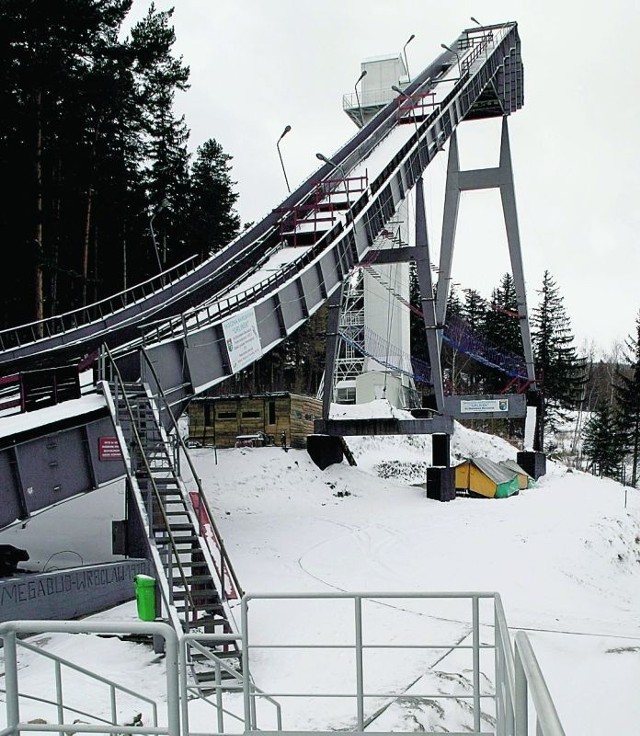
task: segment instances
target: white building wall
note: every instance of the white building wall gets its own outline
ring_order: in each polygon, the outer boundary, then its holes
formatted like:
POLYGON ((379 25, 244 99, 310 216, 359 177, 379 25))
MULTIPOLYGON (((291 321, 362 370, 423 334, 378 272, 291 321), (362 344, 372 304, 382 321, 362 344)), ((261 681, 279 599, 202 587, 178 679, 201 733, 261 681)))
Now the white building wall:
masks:
MULTIPOLYGON (((369 356, 365 361, 365 371, 389 371, 399 376, 402 384, 408 388, 413 388, 410 354, 409 263, 401 263, 377 266, 374 261, 369 272, 365 270, 364 289, 365 350, 369 356)), ((405 245, 409 243, 408 232, 408 206, 405 199, 397 214, 398 225, 394 226, 394 230, 400 229, 401 242, 405 245)), ((387 240, 387 247, 392 247, 393 243, 387 240)), ((361 403, 360 397, 356 396, 357 403, 361 403)))
MULTIPOLYGON (((356 404, 371 401, 373 394, 380 391, 380 374, 393 374, 399 383, 398 387, 388 391, 386 398, 395 406, 405 406, 407 390, 413 389, 410 353, 409 264, 403 263, 376 266, 374 261, 369 271, 365 270, 364 289, 365 350, 368 355, 364 363, 364 371, 376 374, 369 380, 357 380, 356 385, 356 404)), ((367 110, 364 117, 364 122, 377 113, 376 109, 366 109, 372 105, 384 106, 398 95, 390 88, 407 83, 407 72, 401 55, 396 54, 367 59, 361 63, 361 70, 368 72, 361 82, 360 101, 362 108, 367 110)), ((392 234, 398 234, 401 245, 412 245, 413 235, 411 231, 408 204, 406 199, 400 206, 389 229, 392 234)), ((390 239, 381 239, 381 247, 398 247, 398 243, 390 239)), ((386 386, 391 385, 387 377, 386 386)))

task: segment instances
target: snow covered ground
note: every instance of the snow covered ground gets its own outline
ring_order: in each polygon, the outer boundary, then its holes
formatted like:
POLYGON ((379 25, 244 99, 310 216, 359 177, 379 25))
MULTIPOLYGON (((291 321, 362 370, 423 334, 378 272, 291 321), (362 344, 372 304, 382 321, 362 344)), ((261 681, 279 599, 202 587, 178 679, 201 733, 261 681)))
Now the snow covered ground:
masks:
MULTIPOLYGON (((535 486, 507 499, 457 498, 447 504, 425 498, 424 477, 431 454, 430 436, 348 438, 358 466, 343 463, 320 471, 304 451, 276 448, 194 449, 191 454, 241 584, 247 593, 499 591, 512 632, 522 629, 528 632, 567 734, 635 733, 640 722, 640 617, 640 492, 548 461, 547 472, 535 486)), ((146 645, 113 638, 82 636, 71 642, 66 634, 37 638, 42 646, 137 689, 141 686, 152 696, 163 691, 163 661, 146 645)), ((292 689, 318 676, 338 689, 351 677, 340 656, 331 654, 322 667, 312 658, 285 665, 276 652, 258 657, 251 665, 257 685, 268 691, 292 689)), ((310 631, 338 632, 341 624, 329 625, 323 606, 261 608, 257 601, 253 626, 266 636, 285 632, 294 639, 310 631)), ((438 717, 402 707, 387 711, 375 730, 425 730, 438 721, 443 731, 469 727, 469 716, 451 703, 438 717)), ((456 460, 477 455, 496 460, 515 458, 518 450, 501 439, 456 426, 451 449, 456 460)), ((367 624, 380 642, 424 630, 426 616, 413 605, 396 604, 367 624)), ((343 705, 335 704, 305 714, 293 711, 284 727, 336 730, 354 726, 343 705)), ((35 655, 27 654, 21 658, 21 683, 43 696, 52 689, 52 673, 35 664, 35 655)), ((453 659, 440 661, 421 667, 426 689, 466 677, 453 659)), ((432 636, 454 635, 460 626, 453 619, 430 619, 432 636)), ((204 731, 213 729, 211 710, 193 709, 191 728, 204 731)), ((135 619, 134 602, 96 616, 100 619, 135 619)), ((48 718, 46 705, 24 705, 23 718, 48 718)), ((387 668, 398 680, 416 673, 404 664, 387 668)), ((91 703, 108 709, 107 695, 91 691, 91 703)))

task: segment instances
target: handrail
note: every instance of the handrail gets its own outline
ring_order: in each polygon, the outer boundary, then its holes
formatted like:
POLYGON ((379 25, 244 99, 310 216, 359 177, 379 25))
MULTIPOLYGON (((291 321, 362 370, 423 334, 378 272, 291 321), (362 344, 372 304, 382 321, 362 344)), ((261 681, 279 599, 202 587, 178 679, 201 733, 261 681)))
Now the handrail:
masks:
MULTIPOLYGON (((230 559, 206 497, 203 491, 201 482, 182 436, 181 436, 177 422, 170 405, 162 388, 156 370, 145 349, 140 350, 152 374, 160 396, 164 403, 167 412, 170 417, 177 441, 184 454, 197 487, 198 497, 208 516, 208 522, 215 535, 216 541, 220 549, 222 563, 224 567, 221 573, 222 595, 225 596, 224 584, 225 578, 224 573, 227 572, 234 587, 236 595, 240 597, 244 594, 230 559)), ((198 522, 202 525, 202 520, 197 513, 198 522)))
MULTIPOLYGON (((167 320, 158 320, 147 323, 145 333, 141 339, 142 344, 147 345, 182 333, 185 329, 185 324, 190 320, 194 320, 196 329, 202 328, 233 313, 245 305, 253 304, 263 296, 270 293, 273 287, 283 283, 292 277, 321 254, 330 244, 326 237, 334 231, 333 227, 323 234, 318 241, 304 252, 297 258, 290 261, 276 273, 272 274, 250 287, 232 296, 216 300, 214 304, 208 304, 190 308, 178 317, 167 320)), ((336 227, 343 228, 339 222, 336 227)))
MULTIPOLYGON (((518 632, 515 638, 515 656, 500 594, 491 592, 366 592, 290 593, 254 594, 244 596, 242 603, 242 623, 245 668, 249 669, 254 650, 349 650, 354 672, 349 676, 355 685, 346 692, 343 687, 319 690, 315 683, 305 682, 306 688, 269 692, 270 697, 301 699, 305 702, 321 702, 322 698, 342 698, 354 701, 353 728, 342 729, 352 733, 362 733, 391 706, 408 699, 412 702, 454 699, 469 702, 468 712, 473 721, 470 733, 483 734, 480 702, 493 699, 495 706, 495 735, 500 736, 528 736, 527 698, 529 693, 535 709, 537 736, 565 736, 549 691, 526 634, 518 632), (443 650, 449 653, 466 650, 472 661, 473 678, 469 680, 470 691, 419 692, 416 687, 422 675, 412 672, 407 682, 388 691, 374 683, 365 691, 365 684, 370 682, 363 669, 369 658, 364 654, 374 650, 443 650), (430 616, 455 624, 471 624, 464 635, 456 634, 454 642, 425 640, 420 632, 398 639, 379 641, 373 636, 364 637, 363 632, 368 631, 366 604, 392 606, 395 600, 403 611, 408 601, 449 601, 456 599, 470 601, 472 610, 468 622, 441 610, 418 609, 427 622, 430 616), (307 634, 296 630, 296 639, 289 641, 279 633, 270 637, 260 628, 259 641, 249 623, 249 609, 255 610, 260 601, 286 601, 308 605, 311 601, 327 603, 340 602, 339 612, 351 621, 351 627, 336 640, 328 642, 319 639, 315 628, 307 634), (493 619, 479 619, 480 603, 483 599, 493 601, 493 619), (481 683, 481 673, 496 684, 489 691, 481 683), (480 627, 494 631, 493 641, 479 634, 480 627), (365 715, 365 704, 382 700, 369 715, 365 715), (493 669, 487 656, 480 657, 482 651, 492 649, 494 653, 493 669), (352 613, 342 606, 342 601, 353 601, 352 613), (470 633, 471 642, 465 642, 470 633)), ((245 713, 253 714, 251 693, 245 680, 245 713)), ((250 720, 250 732, 259 731, 255 720, 250 720)), ((347 711, 339 717, 344 721, 349 715, 347 711)), ((313 733, 310 729, 296 734, 313 733)))
POLYGON ((143 734, 156 734, 168 736, 181 736, 180 723, 178 666, 179 662, 178 635, 168 624, 160 622, 130 622, 98 621, 85 619, 80 621, 14 621, 0 624, 0 637, 3 641, 3 656, 5 668, 6 698, 6 728, 1 732, 6 736, 26 731, 40 731, 76 733, 143 734), (69 661, 21 641, 20 636, 49 632, 78 634, 82 633, 129 634, 133 633, 163 637, 165 644, 167 726, 157 726, 157 706, 154 700, 129 689, 69 661), (117 688, 154 706, 154 726, 118 724, 115 709, 115 698, 111 698, 112 722, 105 721, 102 717, 92 715, 101 725, 79 723, 67 724, 63 722, 65 710, 74 710, 63 703, 62 675, 62 665, 110 686, 112 694, 117 688), (24 723, 20 721, 19 699, 25 696, 20 693, 17 659, 17 646, 27 647, 57 663, 56 687, 59 724, 24 723))
POLYGON ((43 338, 66 333, 69 328, 74 329, 104 318, 104 316, 113 314, 148 296, 148 287, 152 286, 151 293, 161 290, 195 268, 186 268, 187 264, 192 264, 198 257, 194 255, 168 269, 128 288, 98 301, 61 314, 0 330, 0 350, 8 349, 37 341, 43 338), (23 331, 27 339, 16 338, 15 345, 5 346, 5 341, 9 335, 19 336, 23 331))
MULTIPOLYGON (((319 733, 318 729, 283 731, 282 706, 274 696, 309 699, 309 703, 324 698, 354 699, 358 710, 351 727, 344 727, 344 716, 340 716, 341 732, 360 734, 390 707, 408 700, 410 705, 441 700, 474 701, 467 710, 474 723, 459 733, 494 733, 498 736, 566 736, 527 634, 518 630, 513 649, 500 595, 494 592, 369 592, 284 593, 244 595, 242 602, 242 634, 177 634, 168 624, 156 622, 72 621, 17 621, 0 624, 0 637, 4 642, 6 728, 0 730, 0 736, 17 736, 22 731, 33 731, 173 736, 206 736, 189 729, 189 704, 194 688, 188 683, 189 647, 193 647, 214 665, 213 695, 199 698, 217 709, 217 729, 208 723, 206 734, 225 734, 224 718, 243 719, 223 706, 223 691, 241 684, 245 734, 265 733, 271 736, 319 733), (20 723, 19 693, 18 636, 45 632, 161 635, 166 642, 165 667, 168 726, 120 726, 95 715, 104 725, 62 723, 64 711, 79 712, 63 703, 61 681, 56 672, 59 724, 20 723), (353 663, 354 674, 345 673, 355 684, 355 693, 330 685, 320 691, 309 681, 293 692, 270 693, 256 686, 251 677, 251 653, 257 649, 318 651, 325 654, 332 650, 352 650, 355 656, 345 659, 353 663), (279 627, 269 633, 258 624, 259 642, 249 623, 249 610, 255 612, 260 601, 307 605, 314 601, 334 603, 353 635, 336 637, 333 624, 325 633, 330 640, 318 638, 319 630, 298 631, 290 642, 279 627), (370 637, 367 618, 371 604, 378 615, 380 606, 394 608, 394 600, 405 611, 409 600, 423 603, 441 601, 446 609, 417 608, 425 630, 408 629, 400 639, 370 637), (419 681, 448 655, 458 652, 473 660, 473 678, 468 680, 470 690, 462 690, 452 681, 450 691, 438 687, 436 692, 417 692, 419 681), (384 677, 378 685, 367 676, 369 666, 377 666, 379 659, 364 656, 366 651, 432 651, 434 656, 419 659, 419 671, 409 662, 404 685, 399 671, 392 676, 393 692, 385 692, 384 677), (236 670, 207 647, 210 643, 221 645, 239 640, 244 654, 242 671, 236 670), (271 702, 276 712, 276 730, 258 729, 256 700, 271 702), (445 630, 443 639, 430 640, 432 616, 454 627, 445 630), (490 706, 487 714, 495 716, 495 726, 484 731, 480 702, 495 702, 495 714, 490 706), (449 605, 454 601, 472 603, 469 617, 449 605), (372 716, 365 717, 365 701, 379 701, 372 716), (485 607, 480 620, 480 601, 493 602, 493 618, 485 607), (480 675, 495 681, 495 688, 487 688, 480 675), (494 668, 489 657, 480 654, 495 649, 494 668), (222 671, 232 675, 235 681, 222 680, 222 671), (346 600, 354 603, 351 613, 343 604, 346 600), (534 712, 527 711, 530 698, 534 712)), ((69 662, 72 668, 109 685, 112 681, 69 662)), ((33 646, 36 652, 66 665, 67 661, 33 646)), ((112 683, 136 698, 140 694, 112 683)), ((405 731, 395 728, 396 733, 415 732, 415 724, 405 731)), ((151 698, 140 696, 143 701, 153 703, 151 698)), ((305 662, 305 674, 312 671, 305 662)), ((319 732, 328 735, 336 729, 319 732)))
MULTIPOLYGON (((33 645, 23 640, 17 639, 16 645, 54 662, 56 667, 56 680, 61 684, 61 667, 67 667, 84 675, 109 686, 111 693, 110 701, 112 705, 111 722, 101 717, 68 705, 61 706, 66 710, 95 719, 104 723, 113 723, 115 719, 115 691, 129 695, 149 704, 152 708, 154 726, 158 726, 157 703, 151 698, 128 688, 72 662, 33 645)), ((60 697, 62 693, 58 692, 58 701, 53 701, 33 695, 25 694, 21 696, 30 700, 61 707, 60 697)), ((6 688, 0 691, 7 694, 6 688)))
POLYGON ((180 639, 181 645, 180 650, 183 694, 182 705, 183 730, 191 736, 196 736, 189 726, 188 702, 184 694, 188 689, 186 675, 188 655, 188 648, 192 647, 196 649, 207 659, 215 664, 216 672, 216 703, 212 703, 208 697, 204 696, 200 699, 215 707, 218 712, 218 730, 221 734, 225 731, 223 722, 225 714, 234 719, 246 723, 246 718, 241 718, 236 714, 224 708, 222 701, 222 683, 219 677, 219 672, 224 671, 231 675, 243 688, 245 678, 249 679, 251 692, 260 696, 276 708, 276 721, 278 730, 282 730, 282 706, 267 694, 253 682, 250 672, 241 672, 231 667, 211 650, 203 646, 202 642, 209 642, 213 644, 220 644, 237 641, 242 639, 241 635, 227 634, 196 634, 186 633, 180 639))
MULTIPOLYGON (((110 362, 110 366, 121 389, 131 424, 131 429, 140 452, 158 506, 161 513, 172 551, 174 555, 189 604, 194 608, 195 606, 187 580, 187 576, 180 559, 180 555, 173 535, 170 528, 170 523, 166 514, 163 503, 144 450, 144 446, 140 437, 135 420, 135 416, 130 402, 124 387, 124 382, 120 372, 106 344, 103 349, 110 362)), ((161 587, 168 611, 173 615, 174 608, 169 592, 161 582, 161 587)), ((125 461, 125 467, 129 481, 133 481, 131 470, 125 461)), ((117 422, 117 409, 114 404, 114 418, 117 422)), ((151 535, 149 540, 154 548, 155 543, 151 535)), ((179 630, 180 626, 179 622, 174 622, 179 630)))
POLYGON ((529 690, 535 708, 536 720, 536 736, 565 736, 565 733, 527 634, 522 631, 518 631, 515 636, 515 690, 517 694, 515 716, 516 732, 517 736, 525 736, 529 733, 528 722, 527 695, 529 690))

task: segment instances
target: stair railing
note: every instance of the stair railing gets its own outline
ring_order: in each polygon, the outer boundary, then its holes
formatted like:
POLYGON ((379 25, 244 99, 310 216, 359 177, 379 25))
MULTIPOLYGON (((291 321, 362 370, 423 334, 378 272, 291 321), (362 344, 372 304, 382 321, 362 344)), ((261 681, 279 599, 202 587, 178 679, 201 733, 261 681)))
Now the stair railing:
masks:
POLYGON ((189 700, 186 695, 189 689, 186 675, 190 649, 195 649, 214 665, 214 671, 216 675, 215 686, 215 702, 209 697, 201 695, 199 702, 206 702, 216 709, 217 717, 217 733, 225 733, 225 716, 234 721, 239 721, 245 725, 248 723, 246 713, 239 715, 225 708, 222 696, 225 685, 221 676, 224 671, 233 677, 244 691, 245 677, 248 681, 248 687, 251 693, 252 722, 256 724, 257 718, 254 701, 258 698, 270 703, 275 708, 277 732, 282 730, 282 715, 281 704, 266 693, 254 683, 250 672, 243 673, 230 666, 226 661, 216 655, 214 651, 202 645, 208 643, 226 646, 235 641, 242 645, 242 635, 228 634, 196 634, 186 633, 180 639, 181 698, 183 731, 190 736, 207 736, 190 730, 188 708, 189 700))
MULTIPOLYGON (((106 344, 103 352, 109 358, 111 376, 116 390, 116 395, 111 408, 115 421, 119 425, 117 406, 118 394, 121 390, 131 423, 132 435, 140 451, 140 455, 150 482, 153 496, 156 500, 167 534, 170 549, 173 553, 178 570, 179 575, 185 589, 186 603, 191 606, 192 611, 195 606, 188 582, 186 573, 180 559, 180 554, 165 511, 164 506, 144 450, 144 445, 137 428, 134 411, 125 389, 125 385, 120 372, 106 344)), ((174 624, 178 630, 182 630, 173 602, 171 591, 166 580, 162 579, 159 582, 163 599, 174 624)), ((152 520, 150 521, 147 514, 147 533, 155 565, 164 570, 164 563, 152 535, 152 520)), ((135 478, 130 463, 125 462, 125 470, 131 486, 139 496, 140 510, 146 512, 146 507, 135 478)), ((111 398, 107 381, 105 395, 109 402, 111 398)), ((121 445, 126 449, 125 437, 122 435, 121 445)), ((169 552, 169 561, 172 556, 169 552)))
POLYGON ((153 376, 160 397, 174 429, 176 440, 188 464, 197 489, 198 507, 196 511, 201 535, 205 537, 205 525, 209 525, 213 535, 214 541, 220 553, 220 567, 218 571, 222 587, 221 594, 225 600, 238 599, 244 594, 238 578, 234 569, 211 510, 203 490, 202 485, 183 438, 180 433, 177 421, 173 414, 170 404, 163 390, 157 373, 145 349, 140 350, 153 376), (231 590, 227 591, 224 582, 230 582, 231 590))
POLYGON ((67 733, 99 733, 118 735, 150 734, 157 736, 181 736, 180 721, 179 642, 177 633, 168 624, 159 622, 120 622, 108 621, 100 622, 86 619, 82 621, 16 621, 0 624, 0 638, 3 644, 6 720, 6 726, 0 733, 4 736, 16 736, 22 732, 33 731, 67 733), (154 700, 58 656, 22 641, 19 637, 50 632, 77 634, 97 633, 102 634, 140 634, 163 637, 164 641, 166 680, 166 726, 158 725, 158 705, 154 700), (63 687, 63 674, 67 669, 106 686, 110 689, 111 714, 109 721, 106 717, 81 711, 64 702, 65 693, 74 689, 63 687), (19 690, 19 671, 17 653, 20 647, 36 653, 54 663, 55 701, 26 695, 19 690), (151 708, 152 725, 119 724, 116 709, 118 693, 135 697, 151 708), (55 705, 57 712, 57 724, 37 724, 20 722, 20 700, 25 698, 55 705), (64 723, 66 713, 82 714, 99 723, 64 723))

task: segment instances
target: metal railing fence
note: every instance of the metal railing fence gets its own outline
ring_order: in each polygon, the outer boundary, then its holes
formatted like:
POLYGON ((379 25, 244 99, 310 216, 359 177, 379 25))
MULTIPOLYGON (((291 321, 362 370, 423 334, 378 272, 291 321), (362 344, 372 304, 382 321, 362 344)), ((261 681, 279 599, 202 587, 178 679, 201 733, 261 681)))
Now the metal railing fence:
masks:
POLYGON ((160 736, 180 736, 179 684, 178 671, 178 636, 172 627, 162 622, 102 622, 86 620, 82 621, 17 621, 0 624, 0 638, 3 644, 6 725, 0 732, 1 736, 7 736, 29 731, 52 732, 63 734, 82 733, 123 734, 150 734, 160 736), (158 704, 142 693, 134 691, 85 668, 23 642, 20 637, 44 633, 95 634, 135 634, 161 637, 164 641, 166 672, 166 711, 164 715, 164 725, 159 724, 158 704), (109 690, 110 718, 82 710, 82 715, 91 717, 96 723, 75 722, 70 724, 64 720, 73 713, 78 714, 81 710, 69 704, 69 688, 65 689, 64 674, 68 671, 79 674, 91 681, 105 685, 109 690), (20 648, 30 649, 54 664, 55 701, 19 692, 18 652, 20 648), (147 705, 151 710, 152 725, 129 725, 118 722, 117 694, 126 694, 147 705), (55 706, 58 723, 26 722, 20 719, 20 704, 23 699, 35 700, 55 706))
MULTIPOLYGON (((427 707, 446 700, 468 703, 469 718, 460 733, 479 734, 491 733, 497 736, 564 736, 564 731, 529 640, 524 632, 517 632, 514 652, 500 595, 491 592, 378 593, 355 593, 260 594, 244 596, 242 601, 243 661, 247 672, 258 650, 262 659, 269 650, 296 651, 304 658, 305 677, 299 677, 299 689, 264 691, 260 693, 281 702, 286 713, 285 703, 304 702, 295 709, 308 715, 310 724, 325 716, 331 701, 346 700, 353 704, 351 715, 341 707, 334 723, 327 724, 327 732, 337 730, 358 735, 368 730, 378 736, 386 730, 375 726, 380 716, 393 706, 418 708, 420 703, 427 707), (282 629, 273 632, 275 640, 264 640, 264 633, 253 629, 248 614, 250 606, 254 617, 260 603, 272 604, 285 601, 290 616, 296 604, 311 604, 315 608, 324 604, 337 604, 343 619, 351 622, 351 629, 341 628, 341 638, 327 642, 317 641, 317 609, 307 632, 298 640, 287 642, 282 629), (388 631, 385 641, 367 640, 368 618, 374 611, 398 609, 405 611, 411 607, 428 623, 448 621, 455 633, 452 640, 429 641, 428 625, 417 641, 408 641, 408 630, 388 631), (307 675, 312 668, 308 660, 317 652, 333 651, 336 660, 346 652, 350 653, 352 690, 347 690, 340 682, 338 689, 322 690, 307 675), (427 680, 434 666, 449 657, 468 660, 470 689, 466 691, 415 691, 423 677, 427 680), (416 677, 407 665, 406 683, 394 689, 387 688, 378 668, 372 676, 366 664, 380 661, 374 656, 378 651, 392 663, 412 658, 418 663, 421 652, 425 654, 422 673, 416 677), (466 608, 466 619, 458 605, 454 614, 450 611, 454 601, 466 608), (393 649, 401 653, 401 659, 391 657, 393 649), (445 604, 440 608, 428 609, 431 603, 445 604), (429 664, 429 651, 434 664, 429 664)), ((255 721, 256 706, 249 682, 244 683, 245 732, 284 734, 319 733, 318 729, 305 729, 299 722, 268 732, 255 721)), ((328 607, 322 620, 335 621, 328 607)), ((319 665, 316 670, 322 681, 323 666, 319 665)), ((337 635, 331 624, 331 637, 337 635)), ((394 671, 395 680, 402 676, 394 671)), ((406 732, 415 730, 415 723, 406 732)))
MULTIPOLYGON (((0 625, 5 672, 5 727, 0 729, 0 736, 12 736, 27 731, 85 734, 151 734, 155 736, 218 736, 227 732, 266 736, 285 736, 341 732, 377 735, 415 732, 419 708, 444 711, 437 703, 467 704, 457 710, 466 718, 452 734, 512 736, 566 736, 560 718, 527 635, 519 630, 511 640, 500 596, 492 592, 368 593, 246 594, 242 600, 242 634, 179 634, 162 622, 93 622, 18 621, 0 625), (41 652, 50 660, 57 660, 55 671, 55 700, 45 701, 57 709, 58 723, 29 723, 20 719, 20 703, 19 676, 30 668, 18 668, 19 637, 44 632, 112 634, 142 634, 165 638, 166 693, 159 708, 146 696, 46 652, 41 652), (92 716, 94 722, 64 722, 69 714, 81 712, 64 700, 63 671, 67 667, 110 688, 111 715, 92 716), (115 701, 118 693, 138 698, 153 710, 153 725, 118 724, 115 701), (195 654, 213 670, 208 694, 197 693, 187 677, 195 654), (240 641, 243 653, 242 672, 210 650, 211 641, 221 644, 240 641), (253 680, 277 681, 284 672, 288 689, 258 688, 253 680), (405 620, 407 615, 419 617, 420 626, 393 626, 405 620), (192 727, 189 708, 196 705, 199 721, 192 727), (215 716, 203 718, 201 705, 212 706, 215 716), (305 606, 314 613, 307 622, 304 618, 305 606), (255 660, 261 679, 250 670, 255 660), (293 728, 285 706, 293 712, 293 728), (417 632, 417 641, 410 640, 410 631, 417 632), (318 616, 320 605, 329 607, 318 616), (346 663, 353 669, 348 678, 346 663), (350 690, 344 681, 355 683, 350 690), (283 604, 283 616, 276 609, 283 604)), ((425 734, 441 733, 448 722, 418 729, 425 734)))

